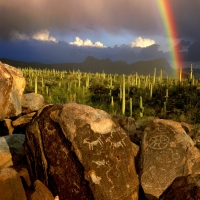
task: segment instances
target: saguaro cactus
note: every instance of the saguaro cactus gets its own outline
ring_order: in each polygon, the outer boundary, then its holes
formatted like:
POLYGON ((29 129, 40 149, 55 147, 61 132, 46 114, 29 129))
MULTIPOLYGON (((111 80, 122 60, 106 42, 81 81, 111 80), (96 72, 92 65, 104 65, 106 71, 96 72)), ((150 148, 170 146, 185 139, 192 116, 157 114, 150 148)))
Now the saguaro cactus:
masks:
POLYGON ((143 117, 144 109, 143 105, 142 96, 140 96, 140 104, 139 102, 140 108, 140 117, 142 118, 143 117))
POLYGON ((125 76, 123 73, 122 78, 122 115, 125 115, 125 76))

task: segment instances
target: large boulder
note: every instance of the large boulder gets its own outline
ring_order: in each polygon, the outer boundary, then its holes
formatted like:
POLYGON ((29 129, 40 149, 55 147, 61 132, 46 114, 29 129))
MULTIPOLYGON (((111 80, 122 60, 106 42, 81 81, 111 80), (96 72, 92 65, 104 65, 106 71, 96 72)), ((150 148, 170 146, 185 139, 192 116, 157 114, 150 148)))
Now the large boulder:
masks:
POLYGON ((88 106, 81 105, 73 103, 62 105, 51 105, 38 112, 38 114, 27 127, 26 133, 25 150, 30 173, 32 180, 40 179, 51 190, 54 196, 58 195, 60 200, 89 199, 105 200, 120 199, 138 199, 138 191, 139 183, 135 168, 134 158, 138 151, 138 146, 132 143, 127 135, 121 127, 113 122, 111 116, 105 112, 88 106))
POLYGON ((168 120, 156 119, 153 123, 149 125, 145 128, 144 135, 141 147, 140 179, 142 187, 147 198, 148 199, 159 199, 160 195, 169 187, 175 178, 182 176, 186 176, 190 174, 196 174, 200 173, 200 152, 194 145, 194 143, 190 137, 186 133, 184 129, 182 128, 181 123, 168 120))
POLYGON ((22 112, 21 103, 22 94, 24 90, 25 86, 25 79, 23 76, 22 72, 18 69, 13 67, 6 64, 3 64, 0 62, 0 110, 0 119, 3 119, 18 115, 22 112))

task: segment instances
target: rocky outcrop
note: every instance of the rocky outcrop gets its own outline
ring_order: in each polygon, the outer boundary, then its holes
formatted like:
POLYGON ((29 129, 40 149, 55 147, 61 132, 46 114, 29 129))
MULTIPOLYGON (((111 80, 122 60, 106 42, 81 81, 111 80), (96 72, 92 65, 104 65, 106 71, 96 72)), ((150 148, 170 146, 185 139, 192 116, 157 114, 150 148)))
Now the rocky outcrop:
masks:
POLYGON ((160 195, 171 185, 175 178, 182 176, 186 176, 190 174, 196 174, 200 173, 200 151, 195 147, 193 142, 191 138, 187 135, 185 131, 182 127, 180 123, 168 120, 156 119, 151 125, 147 126, 144 132, 144 137, 142 142, 141 149, 140 177, 141 184, 147 199, 159 199, 160 195))
POLYGON ((29 166, 29 170, 32 180, 40 179, 53 192, 54 196, 58 195, 60 200, 71 199, 107 199, 138 199, 138 188, 139 183, 135 168, 134 158, 138 151, 138 147, 130 141, 127 135, 120 126, 115 124, 110 116, 106 112, 87 106, 81 105, 74 103, 49 106, 38 112, 38 114, 27 127, 26 135, 25 150, 29 166))
POLYGON ((2 64, 0 61, 0 89, 1 87, 0 94, 0 119, 3 119, 18 115, 20 114, 22 110, 21 103, 22 94, 24 90, 25 86, 25 80, 22 73, 19 69, 12 67, 6 64, 2 64))
POLYGON ((10 168, 2 168, 4 169, 0 169, 0 194, 1 194, 0 198, 3 200, 27 200, 25 192, 19 175, 18 174, 14 169, 10 168))

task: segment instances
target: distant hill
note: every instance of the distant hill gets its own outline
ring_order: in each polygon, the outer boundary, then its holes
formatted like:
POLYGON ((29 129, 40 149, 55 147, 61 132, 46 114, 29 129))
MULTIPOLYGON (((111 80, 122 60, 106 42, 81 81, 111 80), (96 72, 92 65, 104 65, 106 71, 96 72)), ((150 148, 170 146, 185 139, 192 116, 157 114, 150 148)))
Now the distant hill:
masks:
POLYGON ((64 63, 50 64, 46 64, 34 62, 26 62, 11 60, 3 58, 0 59, 1 63, 5 63, 15 67, 25 68, 30 67, 38 69, 43 69, 47 68, 48 69, 65 70, 69 71, 70 70, 79 70, 83 72, 89 72, 94 73, 98 72, 102 73, 103 71, 108 74, 110 73, 115 74, 115 73, 120 74, 127 74, 127 75, 136 73, 136 72, 140 75, 148 75, 150 74, 152 76, 154 72, 154 68, 156 68, 157 74, 158 76, 160 73, 161 68, 163 72, 163 75, 173 76, 175 70, 171 68, 169 64, 165 58, 163 58, 147 61, 140 61, 135 63, 129 64, 123 61, 119 61, 113 62, 109 59, 105 59, 101 60, 95 58, 91 56, 88 56, 85 61, 81 63, 64 63))

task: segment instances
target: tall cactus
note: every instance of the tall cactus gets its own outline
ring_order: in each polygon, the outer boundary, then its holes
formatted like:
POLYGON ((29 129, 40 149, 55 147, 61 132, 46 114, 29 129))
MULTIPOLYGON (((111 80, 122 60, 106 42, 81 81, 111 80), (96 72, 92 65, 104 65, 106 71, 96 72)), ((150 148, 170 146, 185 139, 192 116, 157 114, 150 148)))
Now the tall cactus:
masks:
POLYGON ((139 102, 140 110, 140 117, 142 118, 143 117, 144 109, 143 105, 142 96, 140 96, 140 104, 139 102))
POLYGON ((122 78, 122 115, 125 115, 125 76, 123 73, 122 78))
POLYGON ((38 91, 37 79, 37 75, 35 78, 35 93, 39 92, 38 91))
POLYGON ((129 101, 130 103, 130 113, 129 111, 130 115, 128 116, 132 117, 132 99, 131 97, 129 101))

